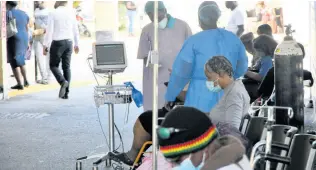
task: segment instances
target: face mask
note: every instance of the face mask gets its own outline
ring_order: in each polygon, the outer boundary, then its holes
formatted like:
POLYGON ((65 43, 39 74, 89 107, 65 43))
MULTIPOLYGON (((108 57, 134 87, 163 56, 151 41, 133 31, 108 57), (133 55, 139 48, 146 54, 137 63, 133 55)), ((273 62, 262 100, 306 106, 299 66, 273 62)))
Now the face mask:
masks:
POLYGON ((167 27, 168 19, 166 16, 165 18, 158 23, 158 27, 161 29, 165 29, 167 27))
POLYGON ((218 92, 222 90, 220 86, 218 84, 215 88, 214 83, 213 81, 206 81, 206 85, 208 89, 212 92, 218 92))
POLYGON ((172 170, 199 170, 204 166, 205 154, 203 156, 203 160, 201 164, 196 167, 195 167, 191 161, 191 156, 187 158, 183 161, 181 163, 179 166, 173 168, 172 170))

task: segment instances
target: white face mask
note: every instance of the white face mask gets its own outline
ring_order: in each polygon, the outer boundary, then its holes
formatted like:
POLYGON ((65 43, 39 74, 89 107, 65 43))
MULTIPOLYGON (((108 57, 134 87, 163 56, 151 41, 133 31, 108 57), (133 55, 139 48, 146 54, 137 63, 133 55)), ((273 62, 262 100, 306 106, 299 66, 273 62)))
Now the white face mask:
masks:
POLYGON ((204 166, 205 158, 205 152, 203 155, 203 160, 201 164, 196 167, 194 165, 191 160, 191 155, 183 161, 181 163, 179 166, 172 168, 172 170, 199 170, 204 166))
POLYGON ((161 29, 165 29, 167 26, 168 22, 168 18, 166 16, 165 18, 161 20, 158 24, 158 27, 161 29))

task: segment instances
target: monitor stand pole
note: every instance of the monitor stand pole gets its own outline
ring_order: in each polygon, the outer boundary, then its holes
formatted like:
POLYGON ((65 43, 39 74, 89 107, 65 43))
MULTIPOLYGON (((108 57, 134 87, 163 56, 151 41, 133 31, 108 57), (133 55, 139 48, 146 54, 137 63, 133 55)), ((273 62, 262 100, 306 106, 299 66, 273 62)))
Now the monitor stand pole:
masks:
MULTIPOLYGON (((110 152, 115 152, 115 144, 114 127, 114 104, 108 104, 108 118, 109 128, 108 126, 109 132, 109 151, 105 156, 101 158, 97 161, 93 163, 94 167, 98 166, 100 163, 105 162, 106 167, 110 167, 111 165, 111 161, 108 154, 110 152)), ((109 71, 108 74, 108 82, 106 85, 112 86, 113 84, 113 71, 109 71)))

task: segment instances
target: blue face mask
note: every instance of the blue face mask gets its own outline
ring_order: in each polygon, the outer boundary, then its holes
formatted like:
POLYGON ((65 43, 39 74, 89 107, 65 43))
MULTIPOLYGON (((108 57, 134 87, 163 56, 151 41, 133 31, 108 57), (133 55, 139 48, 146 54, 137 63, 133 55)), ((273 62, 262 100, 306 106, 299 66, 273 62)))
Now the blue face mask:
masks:
POLYGON ((218 84, 215 88, 214 83, 213 81, 206 81, 206 85, 208 89, 212 92, 218 92, 222 90, 220 86, 218 84))
POLYGON ((182 163, 178 166, 171 169, 174 170, 199 170, 203 167, 204 163, 204 161, 197 167, 195 167, 191 161, 190 157, 188 157, 188 158, 181 162, 182 163))
POLYGON ((161 29, 165 29, 167 26, 168 22, 168 18, 166 17, 158 23, 158 27, 161 29))

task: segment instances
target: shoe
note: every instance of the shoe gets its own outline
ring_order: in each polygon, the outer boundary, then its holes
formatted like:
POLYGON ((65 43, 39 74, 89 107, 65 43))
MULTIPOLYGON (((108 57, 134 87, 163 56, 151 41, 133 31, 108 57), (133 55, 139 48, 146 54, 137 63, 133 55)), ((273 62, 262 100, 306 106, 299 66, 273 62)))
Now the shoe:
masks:
POLYGON ((134 162, 134 161, 130 159, 126 153, 121 153, 117 154, 112 152, 109 152, 109 158, 114 161, 119 163, 123 163, 129 166, 133 166, 134 162))
POLYGON ((25 81, 24 83, 24 87, 29 87, 29 85, 28 81, 25 81))
POLYGON ((11 89, 19 90, 23 90, 25 88, 21 85, 14 85, 16 86, 12 86, 11 89))
POLYGON ((61 86, 59 93, 59 97, 62 98, 64 97, 66 93, 66 90, 69 86, 69 84, 66 80, 61 86))
POLYGON ((48 83, 48 81, 46 80, 38 80, 37 83, 40 84, 47 85, 48 83))
POLYGON ((68 93, 67 91, 64 96, 63 95, 62 99, 68 99, 69 98, 68 93))

